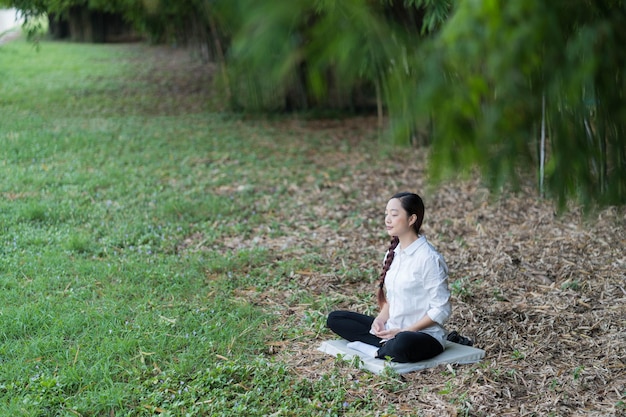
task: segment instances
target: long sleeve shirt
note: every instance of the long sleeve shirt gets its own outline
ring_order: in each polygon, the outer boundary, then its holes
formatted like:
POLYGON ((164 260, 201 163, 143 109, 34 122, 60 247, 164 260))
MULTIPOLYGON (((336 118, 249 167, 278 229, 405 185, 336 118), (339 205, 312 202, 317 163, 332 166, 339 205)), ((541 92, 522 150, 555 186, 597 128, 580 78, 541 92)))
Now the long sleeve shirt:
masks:
POLYGON ((396 246, 394 257, 385 279, 385 287, 387 302, 389 306, 389 318, 386 323, 386 329, 405 328, 415 323, 427 314, 436 324, 421 330, 435 338, 445 347, 445 339, 447 332, 443 326, 451 314, 450 295, 448 287, 448 268, 441 254, 428 242, 424 236, 420 237, 405 249, 396 246))

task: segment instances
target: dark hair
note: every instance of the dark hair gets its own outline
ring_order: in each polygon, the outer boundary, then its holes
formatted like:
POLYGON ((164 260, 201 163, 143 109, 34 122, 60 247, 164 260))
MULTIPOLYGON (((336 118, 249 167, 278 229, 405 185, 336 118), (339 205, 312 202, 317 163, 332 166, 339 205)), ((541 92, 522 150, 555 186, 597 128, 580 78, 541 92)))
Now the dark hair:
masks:
MULTIPOLYGON (((416 220, 413 227, 417 235, 419 236, 424 216, 425 211, 423 202, 420 196, 414 193, 406 192, 401 192, 392 196, 390 200, 395 198, 400 200, 402 208, 406 211, 408 216, 416 215, 416 220)), ((388 271, 394 258, 395 250, 399 243, 399 238, 394 236, 391 241, 379 280, 377 292, 377 300, 380 308, 385 304, 386 300, 384 289, 385 278, 388 271)))

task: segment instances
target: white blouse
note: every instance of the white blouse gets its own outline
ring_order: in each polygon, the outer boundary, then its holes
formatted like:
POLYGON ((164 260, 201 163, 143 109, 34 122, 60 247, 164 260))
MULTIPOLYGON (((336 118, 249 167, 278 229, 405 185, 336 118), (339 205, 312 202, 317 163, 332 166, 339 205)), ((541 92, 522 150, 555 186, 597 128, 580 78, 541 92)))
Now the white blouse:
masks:
POLYGON ((424 236, 419 236, 417 240, 405 249, 401 249, 399 244, 396 248, 394 258, 385 278, 385 288, 387 301, 389 305, 389 318, 386 324, 386 329, 403 329, 417 322, 427 314, 436 324, 420 331, 435 337, 445 348, 445 340, 447 333, 443 326, 451 315, 450 294, 448 287, 448 268, 441 254, 428 242, 424 236))

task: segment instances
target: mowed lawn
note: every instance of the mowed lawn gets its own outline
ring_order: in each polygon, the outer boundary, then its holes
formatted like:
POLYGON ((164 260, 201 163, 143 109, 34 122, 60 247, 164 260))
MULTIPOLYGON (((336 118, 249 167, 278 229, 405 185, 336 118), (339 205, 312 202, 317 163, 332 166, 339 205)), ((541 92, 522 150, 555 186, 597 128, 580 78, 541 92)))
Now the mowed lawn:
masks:
MULTIPOLYGON (((273 288, 289 291, 288 275, 296 270, 328 270, 314 250, 282 257, 254 237, 260 233, 277 239, 299 225, 297 217, 303 210, 292 192, 303 182, 315 187, 347 173, 342 165, 317 169, 305 155, 336 155, 336 139, 323 133, 304 138, 301 129, 277 129, 260 120, 246 121, 235 115, 212 110, 221 100, 210 93, 210 66, 197 64, 190 52, 135 45, 88 45, 42 42, 38 47, 20 40, 0 46, 0 228, 0 414, 9 416, 118 415, 331 415, 345 412, 343 381, 324 380, 309 382, 298 377, 268 353, 268 341, 305 337, 310 323, 288 325, 277 335, 276 312, 236 296, 237 290, 273 288), (189 61, 191 80, 168 67, 170 58, 189 61)), ((324 327, 320 313, 311 319, 318 330, 324 327)), ((364 401, 356 411, 377 407, 373 402, 364 401)), ((331 217, 325 224, 336 227, 331 217)), ((289 244, 281 252, 289 254, 289 244)))

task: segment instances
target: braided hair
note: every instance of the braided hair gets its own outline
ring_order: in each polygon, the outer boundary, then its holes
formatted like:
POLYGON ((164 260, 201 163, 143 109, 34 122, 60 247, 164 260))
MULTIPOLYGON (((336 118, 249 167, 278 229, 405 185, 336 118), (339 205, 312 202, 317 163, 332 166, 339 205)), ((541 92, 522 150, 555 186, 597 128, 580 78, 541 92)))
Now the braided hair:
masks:
MULTIPOLYGON (((394 195, 390 199, 399 199, 403 209, 406 211, 409 217, 414 214, 416 215, 416 221, 412 226, 418 236, 419 236, 424 216, 424 205, 420 196, 414 193, 402 192, 394 195)), ((395 250, 399 243, 399 239, 397 236, 393 236, 388 249, 382 271, 379 278, 377 293, 377 299, 380 309, 386 302, 386 298, 384 288, 385 278, 395 256, 395 250)))
POLYGON ((387 253, 381 274, 380 274, 378 287, 377 292, 377 298, 378 304, 381 309, 386 302, 386 298, 384 289, 384 285, 386 274, 390 267, 395 255, 395 249, 399 243, 399 237, 394 236, 391 241, 387 253))

